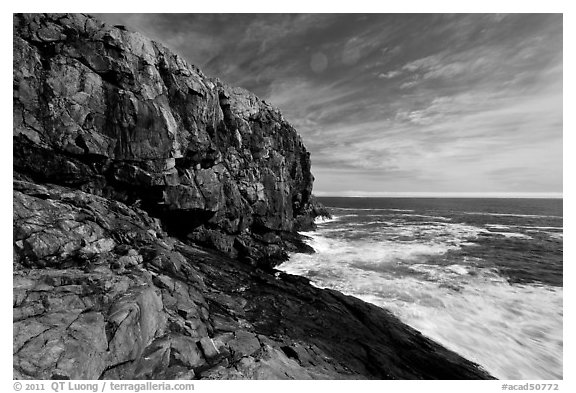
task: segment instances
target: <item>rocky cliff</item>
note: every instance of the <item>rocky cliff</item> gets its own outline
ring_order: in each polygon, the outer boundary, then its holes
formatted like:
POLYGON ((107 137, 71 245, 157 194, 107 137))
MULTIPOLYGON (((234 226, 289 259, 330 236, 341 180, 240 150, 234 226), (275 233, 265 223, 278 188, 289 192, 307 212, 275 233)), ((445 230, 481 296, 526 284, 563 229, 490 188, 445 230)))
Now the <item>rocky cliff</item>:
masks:
POLYGON ((71 186, 96 195, 112 198, 130 205, 136 204, 162 220, 168 231, 254 264, 271 266, 286 258, 285 249, 293 247, 293 230, 311 225, 315 212, 311 195, 313 178, 310 171, 310 156, 293 127, 285 121, 279 111, 243 89, 230 87, 216 79, 210 78, 163 46, 136 33, 105 25, 86 15, 19 15, 14 17, 14 134, 18 139, 14 153, 14 168, 35 180, 71 186))
POLYGON ((280 112, 248 92, 209 78, 161 45, 120 27, 108 27, 88 15, 14 15, 14 254, 14 377, 23 379, 284 378, 489 378, 476 365, 432 342, 381 309, 336 292, 314 288, 304 279, 273 271, 273 266, 286 258, 286 251, 306 249, 295 230, 311 227, 314 217, 325 212, 313 201, 309 154, 293 127, 283 119, 280 112))

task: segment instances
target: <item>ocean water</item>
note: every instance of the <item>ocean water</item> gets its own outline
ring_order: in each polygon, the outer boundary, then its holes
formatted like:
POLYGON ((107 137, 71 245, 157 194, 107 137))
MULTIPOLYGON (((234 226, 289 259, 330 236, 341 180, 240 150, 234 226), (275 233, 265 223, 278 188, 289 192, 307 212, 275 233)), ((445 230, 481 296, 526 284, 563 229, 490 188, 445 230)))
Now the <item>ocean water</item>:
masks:
POLYGON ((323 204, 330 207, 334 215, 332 219, 318 222, 318 230, 302 233, 309 237, 308 243, 318 252, 314 254, 295 254, 278 269, 309 278, 315 286, 335 289, 388 309, 402 320, 438 342, 482 366, 496 377, 502 379, 563 379, 563 216, 561 199, 467 199, 431 198, 319 198, 323 204))

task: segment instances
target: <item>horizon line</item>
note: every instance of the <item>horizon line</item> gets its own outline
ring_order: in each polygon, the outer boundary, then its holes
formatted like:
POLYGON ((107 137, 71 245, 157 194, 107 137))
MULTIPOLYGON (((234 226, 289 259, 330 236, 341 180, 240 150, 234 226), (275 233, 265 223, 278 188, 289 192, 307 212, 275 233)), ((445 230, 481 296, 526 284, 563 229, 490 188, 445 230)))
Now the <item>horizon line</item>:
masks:
POLYGON ((384 198, 388 197, 403 198, 491 198, 514 199, 563 199, 563 192, 472 192, 368 192, 354 191, 332 192, 325 192, 321 191, 312 193, 317 197, 339 197, 362 198, 384 198))

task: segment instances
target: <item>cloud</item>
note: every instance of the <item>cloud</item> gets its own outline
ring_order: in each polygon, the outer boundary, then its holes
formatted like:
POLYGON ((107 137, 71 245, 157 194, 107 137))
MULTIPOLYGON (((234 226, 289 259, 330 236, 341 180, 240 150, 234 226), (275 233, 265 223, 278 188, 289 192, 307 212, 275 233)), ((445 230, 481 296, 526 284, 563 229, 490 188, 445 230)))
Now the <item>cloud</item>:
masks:
POLYGON ((385 73, 382 73, 378 74, 379 79, 380 78, 387 79, 391 79, 396 77, 402 74, 403 73, 399 70, 393 70, 385 73))

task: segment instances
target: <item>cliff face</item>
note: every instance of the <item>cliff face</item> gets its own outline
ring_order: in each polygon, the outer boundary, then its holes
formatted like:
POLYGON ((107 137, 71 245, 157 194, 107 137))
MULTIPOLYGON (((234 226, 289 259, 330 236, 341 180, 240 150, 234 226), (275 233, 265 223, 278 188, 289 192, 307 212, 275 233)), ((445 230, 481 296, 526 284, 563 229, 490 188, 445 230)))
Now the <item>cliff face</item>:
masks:
POLYGON ((169 231, 253 264, 272 265, 285 258, 284 249, 294 247, 288 240, 295 229, 312 225, 314 211, 311 198, 313 178, 310 172, 310 156, 293 127, 283 119, 280 112, 247 91, 225 85, 218 80, 206 77, 201 71, 161 45, 133 32, 105 25, 90 16, 78 15, 37 15, 15 15, 14 22, 14 135, 18 138, 14 152, 14 169, 36 180, 71 186, 90 193, 119 200, 130 205, 135 203, 163 221, 169 231))
POLYGON ((293 128, 275 110, 246 91, 232 88, 209 78, 161 46, 133 33, 103 25, 91 17, 80 15, 14 15, 14 30, 13 359, 15 379, 54 379, 331 378, 490 378, 479 367, 422 336, 386 311, 337 292, 312 287, 306 279, 271 271, 287 250, 300 247, 294 229, 306 227, 320 210, 311 197, 310 158, 293 128), (197 247, 197 243, 216 248, 224 253, 197 247))

